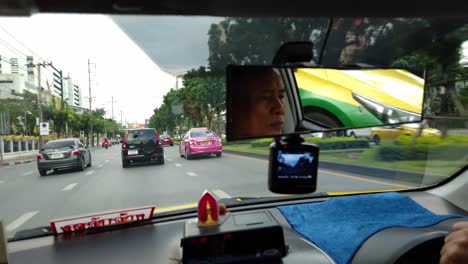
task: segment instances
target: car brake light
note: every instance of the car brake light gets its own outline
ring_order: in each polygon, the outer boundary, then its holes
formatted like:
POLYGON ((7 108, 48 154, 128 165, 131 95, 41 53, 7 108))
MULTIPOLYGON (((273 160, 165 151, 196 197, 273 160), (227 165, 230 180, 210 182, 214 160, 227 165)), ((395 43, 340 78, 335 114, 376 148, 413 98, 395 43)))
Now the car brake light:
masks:
POLYGON ((73 150, 71 153, 72 156, 78 156, 79 155, 79 151, 77 150, 73 150))
POLYGON ((124 150, 125 149, 127 148, 127 142, 128 132, 127 132, 124 137, 123 144, 122 146, 124 150))
POLYGON ((43 154, 39 153, 38 155, 37 153, 37 160, 40 160, 44 158, 43 154))

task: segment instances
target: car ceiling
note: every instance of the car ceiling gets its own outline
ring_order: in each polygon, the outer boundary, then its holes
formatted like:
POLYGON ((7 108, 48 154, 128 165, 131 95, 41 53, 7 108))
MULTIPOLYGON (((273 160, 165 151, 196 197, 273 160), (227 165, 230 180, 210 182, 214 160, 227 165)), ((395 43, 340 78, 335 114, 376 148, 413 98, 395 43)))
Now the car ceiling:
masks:
POLYGON ((0 15, 10 15, 21 16, 30 15, 38 12, 49 13, 91 13, 114 14, 146 14, 169 15, 198 15, 221 16, 341 16, 460 16, 468 14, 468 1, 462 0, 446 0, 442 2, 438 1, 433 2, 416 0, 412 1, 402 0, 383 1, 367 0, 344 1, 308 0, 285 1, 281 0, 162 0, 155 1, 147 0, 68 0, 64 1, 56 0, 1 0, 0 5, 0 15))

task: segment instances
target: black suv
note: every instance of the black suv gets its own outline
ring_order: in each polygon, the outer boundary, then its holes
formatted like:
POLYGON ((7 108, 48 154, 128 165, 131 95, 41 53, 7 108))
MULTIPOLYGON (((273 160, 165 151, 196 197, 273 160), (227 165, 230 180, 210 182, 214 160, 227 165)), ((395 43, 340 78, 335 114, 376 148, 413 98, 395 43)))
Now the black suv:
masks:
POLYGON ((122 158, 122 167, 127 168, 130 163, 139 162, 144 162, 157 161, 161 164, 164 164, 164 149, 160 139, 160 137, 156 129, 150 128, 146 128, 142 129, 134 129, 126 130, 125 136, 123 141, 121 154, 122 158))

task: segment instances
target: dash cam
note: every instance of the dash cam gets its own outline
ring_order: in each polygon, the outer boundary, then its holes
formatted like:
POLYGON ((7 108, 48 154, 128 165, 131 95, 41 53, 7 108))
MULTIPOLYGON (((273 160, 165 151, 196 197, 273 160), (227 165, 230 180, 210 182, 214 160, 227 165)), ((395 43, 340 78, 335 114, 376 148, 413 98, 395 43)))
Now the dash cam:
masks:
POLYGON ((278 138, 270 145, 269 168, 268 182, 269 190, 275 193, 288 194, 296 194, 311 193, 316 191, 319 153, 319 147, 314 144, 306 142, 298 135, 293 135, 282 139, 278 138))

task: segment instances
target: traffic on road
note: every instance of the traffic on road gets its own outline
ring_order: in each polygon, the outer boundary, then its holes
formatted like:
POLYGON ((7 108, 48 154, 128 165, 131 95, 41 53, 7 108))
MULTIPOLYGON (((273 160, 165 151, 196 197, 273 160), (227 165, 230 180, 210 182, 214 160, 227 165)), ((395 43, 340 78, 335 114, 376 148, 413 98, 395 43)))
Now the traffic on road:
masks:
MULTIPOLYGON (((223 153, 222 157, 203 155, 187 160, 179 155, 178 146, 164 146, 165 164, 137 163, 124 169, 121 164, 121 149, 115 146, 108 149, 98 148, 91 148, 92 166, 82 171, 74 169, 55 170, 42 177, 37 170, 37 164, 32 163, 2 167, 0 171, 0 208, 8 235, 13 236, 15 232, 46 225, 52 219, 90 213, 136 207, 151 204, 156 205, 156 213, 173 209, 195 207, 201 193, 208 188, 219 200, 238 197, 271 197, 276 196, 267 190, 267 177, 253 177, 249 175, 267 175, 267 160, 235 154, 223 153), (9 203, 12 199, 28 206, 22 207, 9 203)), ((329 170, 320 170, 318 192, 330 192, 409 188, 413 185, 399 181, 394 181, 329 170), (341 187, 337 188, 338 183, 341 187)))

